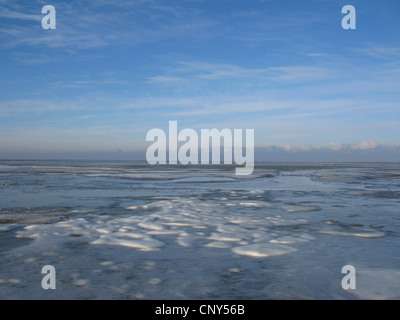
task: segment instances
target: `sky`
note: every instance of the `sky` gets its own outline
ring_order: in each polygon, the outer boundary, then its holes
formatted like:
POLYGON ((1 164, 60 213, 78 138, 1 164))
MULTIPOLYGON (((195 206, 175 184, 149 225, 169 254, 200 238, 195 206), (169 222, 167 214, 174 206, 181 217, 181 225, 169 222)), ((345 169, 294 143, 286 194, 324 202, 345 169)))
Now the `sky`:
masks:
POLYGON ((0 0, 0 158, 64 158, 84 157, 117 159, 144 158, 147 146, 146 133, 153 128, 160 128, 168 132, 168 121, 178 120, 178 129, 255 129, 256 160, 359 161, 400 161, 400 1, 396 0, 167 0, 95 0, 57 0, 0 0), (43 16, 41 10, 44 5, 53 5, 56 10, 56 30, 43 30, 41 23, 43 16), (356 29, 343 30, 342 23, 344 5, 353 5, 356 10, 356 29))

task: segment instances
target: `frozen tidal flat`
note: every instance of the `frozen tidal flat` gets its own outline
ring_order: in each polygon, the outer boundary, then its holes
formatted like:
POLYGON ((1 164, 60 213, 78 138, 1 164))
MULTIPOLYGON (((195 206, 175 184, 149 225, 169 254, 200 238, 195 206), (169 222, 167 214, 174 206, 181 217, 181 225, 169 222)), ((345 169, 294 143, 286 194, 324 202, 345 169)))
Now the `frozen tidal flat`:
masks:
POLYGON ((399 253, 400 225, 400 165, 373 164, 367 165, 300 164, 287 166, 277 164, 259 165, 251 177, 237 179, 232 168, 168 167, 150 167, 125 163, 83 163, 3 162, 0 168, 0 299, 269 299, 400 299, 400 257, 399 253), (57 290, 41 290, 41 267, 50 264, 57 269, 57 290), (348 291, 341 288, 342 266, 354 265, 357 271, 357 289, 348 291))

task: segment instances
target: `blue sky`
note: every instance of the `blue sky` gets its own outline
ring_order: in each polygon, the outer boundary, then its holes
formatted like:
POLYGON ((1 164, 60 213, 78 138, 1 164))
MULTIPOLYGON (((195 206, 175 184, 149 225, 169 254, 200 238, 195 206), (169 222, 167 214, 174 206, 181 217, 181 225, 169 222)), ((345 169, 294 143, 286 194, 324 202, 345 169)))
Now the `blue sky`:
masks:
POLYGON ((0 157, 15 157, 21 154, 70 154, 124 151, 143 155, 148 144, 145 140, 147 131, 153 128, 168 129, 168 120, 178 120, 178 129, 225 128, 255 128, 255 142, 265 158, 277 151, 289 160, 308 153, 307 159, 324 153, 336 161, 341 155, 352 154, 356 160, 372 161, 378 152, 381 160, 398 161, 400 154, 400 3, 396 0, 379 1, 375 0, 352 1, 330 0, 235 0, 73 1, 38 1, 0 0, 0 157), (43 30, 41 26, 41 9, 46 3, 56 7, 57 30, 43 30), (354 5, 357 11, 357 30, 345 30, 341 28, 342 7, 348 4, 354 5))

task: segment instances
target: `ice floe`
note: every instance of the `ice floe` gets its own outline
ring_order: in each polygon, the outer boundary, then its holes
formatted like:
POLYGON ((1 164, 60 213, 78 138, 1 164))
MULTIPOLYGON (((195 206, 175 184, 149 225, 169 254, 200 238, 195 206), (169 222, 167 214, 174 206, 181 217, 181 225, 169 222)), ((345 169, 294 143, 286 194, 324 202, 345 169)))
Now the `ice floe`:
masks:
POLYGON ((296 249, 292 247, 288 246, 281 245, 268 243, 259 243, 257 244, 253 244, 245 246, 241 246, 233 248, 232 251, 237 254, 242 255, 258 258, 263 258, 291 253, 296 251, 296 249))

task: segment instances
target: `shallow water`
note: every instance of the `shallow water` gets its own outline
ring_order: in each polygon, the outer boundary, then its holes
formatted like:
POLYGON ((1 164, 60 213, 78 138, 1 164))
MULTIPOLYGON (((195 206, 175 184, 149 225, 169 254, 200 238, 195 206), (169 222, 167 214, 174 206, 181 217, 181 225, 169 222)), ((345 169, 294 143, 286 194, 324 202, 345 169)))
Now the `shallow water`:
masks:
POLYGON ((232 166, 150 166, 136 162, 0 161, 0 299, 49 299, 309 299, 400 299, 400 163, 337 164, 333 163, 266 163, 256 165, 253 176, 236 177, 232 166), (42 290, 40 269, 45 265, 54 265, 57 273, 57 290, 42 290), (351 264, 356 268, 357 290, 345 290, 341 288, 342 266, 351 264))

